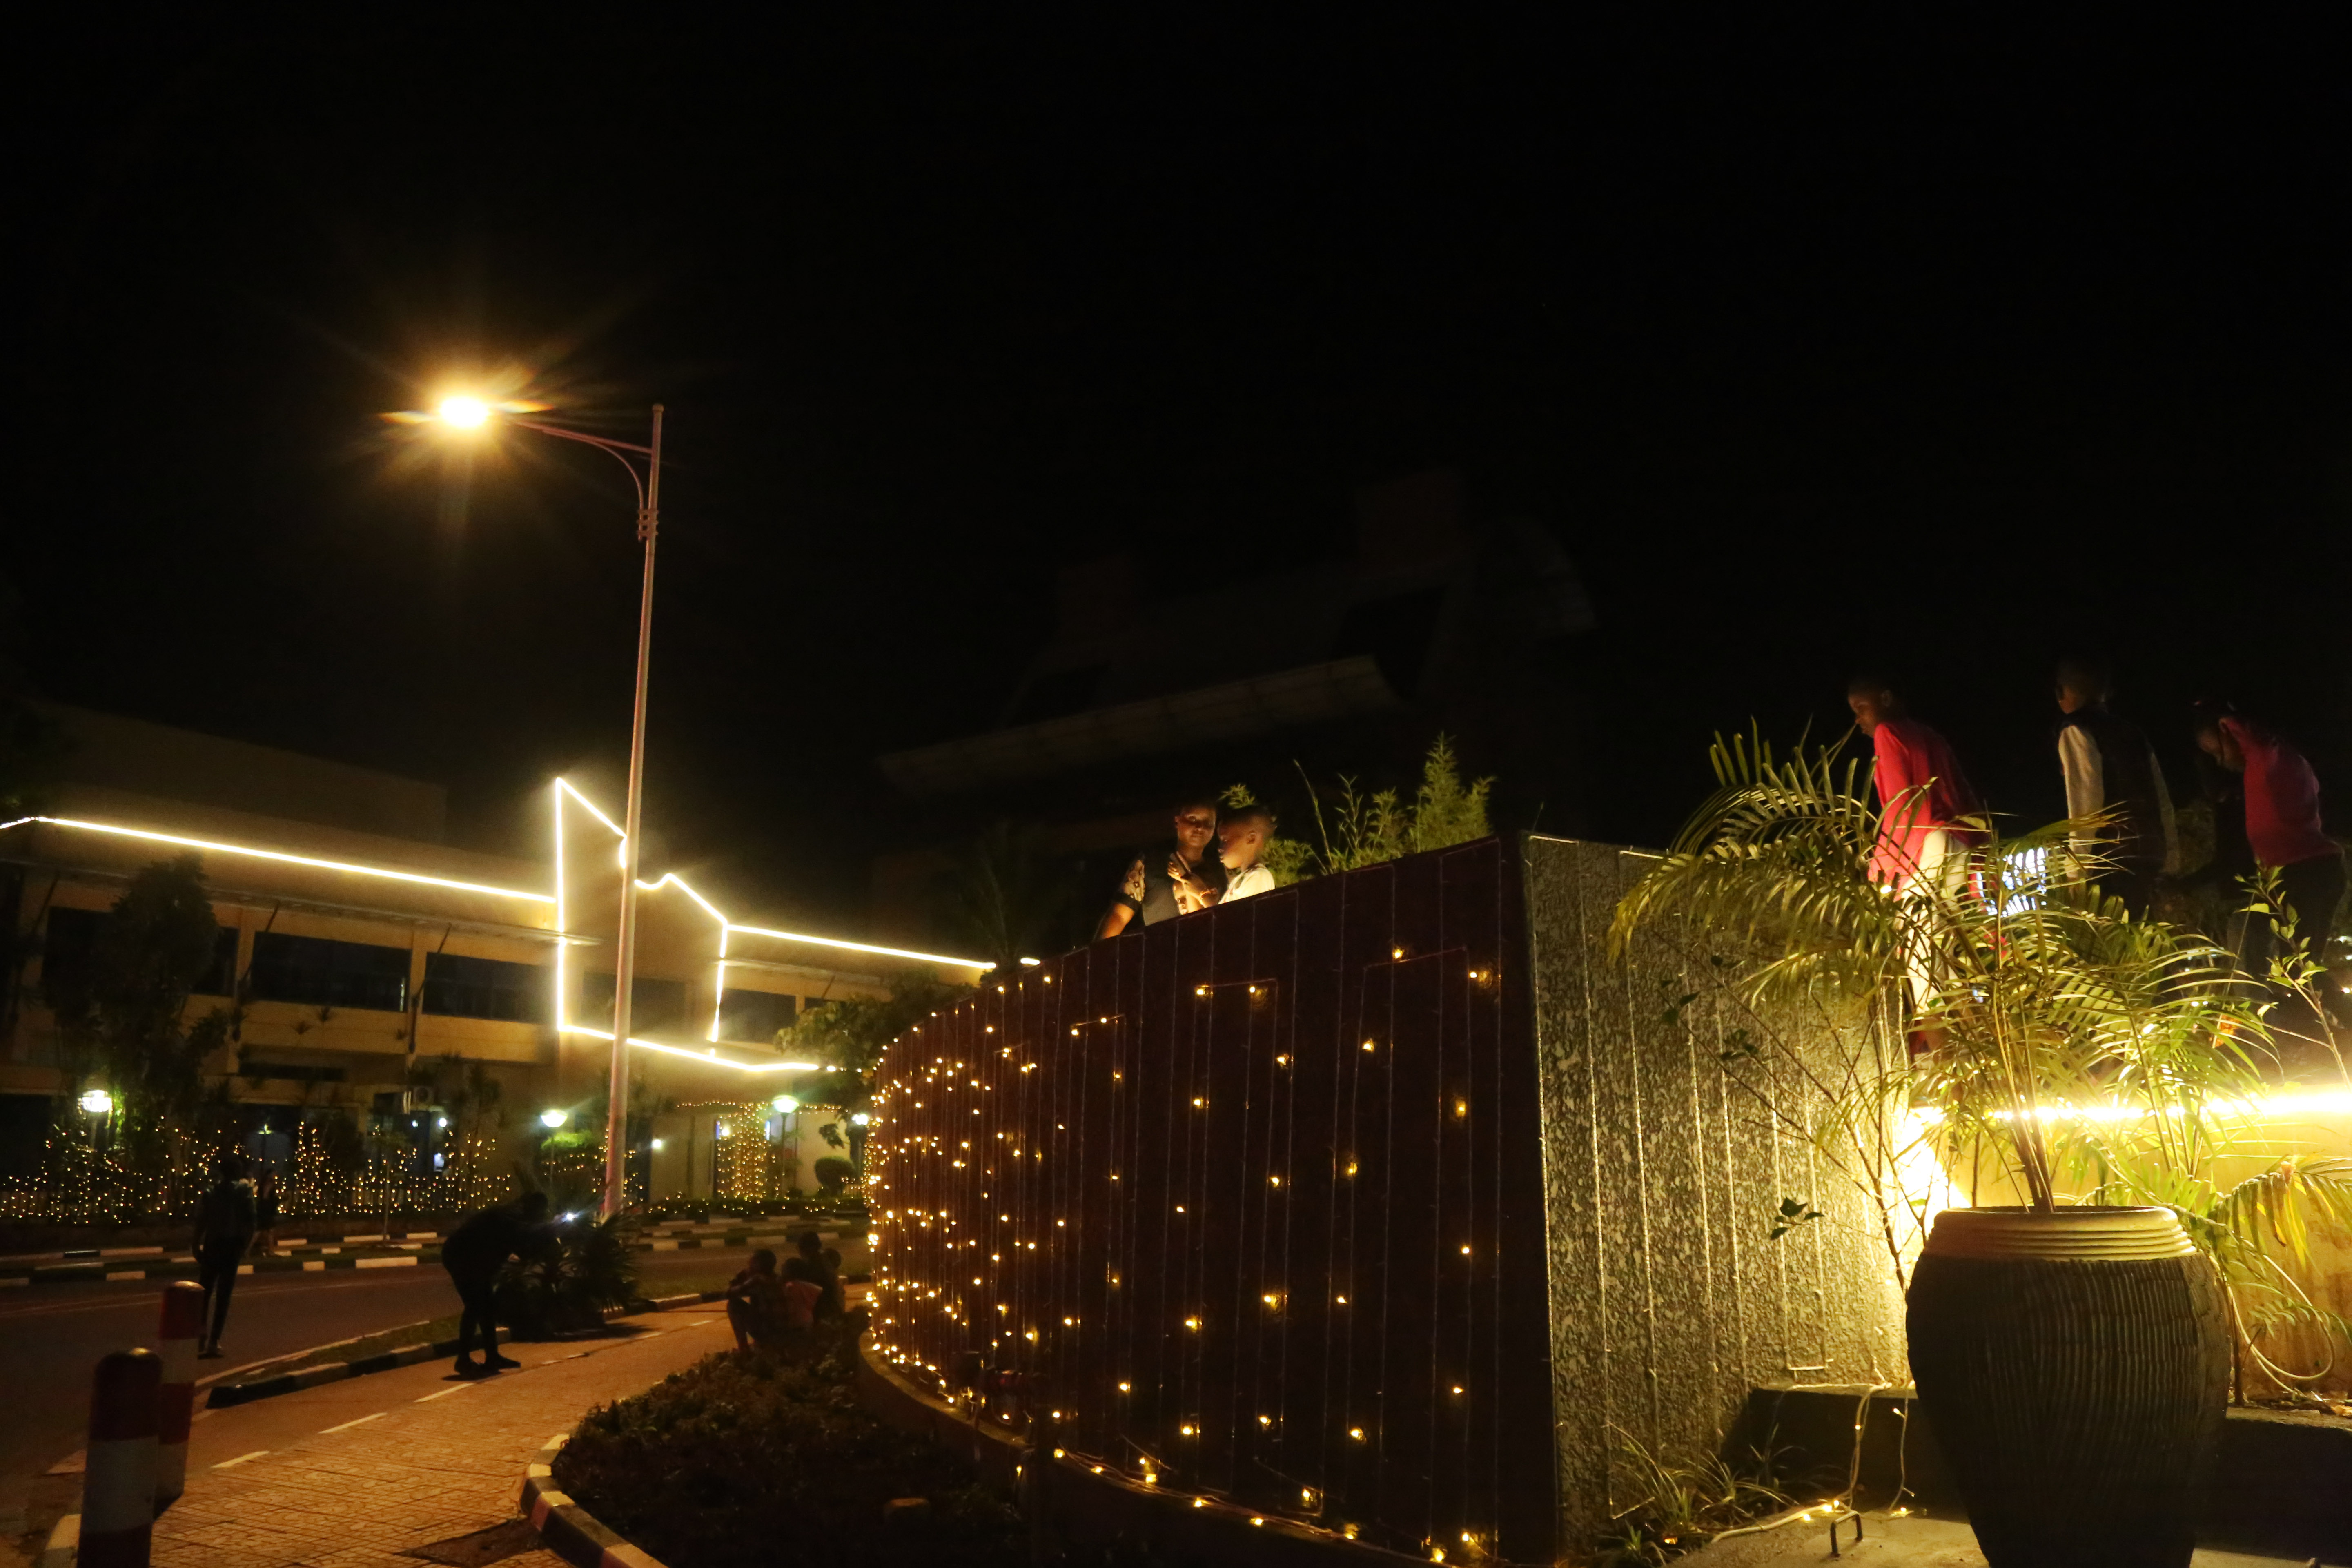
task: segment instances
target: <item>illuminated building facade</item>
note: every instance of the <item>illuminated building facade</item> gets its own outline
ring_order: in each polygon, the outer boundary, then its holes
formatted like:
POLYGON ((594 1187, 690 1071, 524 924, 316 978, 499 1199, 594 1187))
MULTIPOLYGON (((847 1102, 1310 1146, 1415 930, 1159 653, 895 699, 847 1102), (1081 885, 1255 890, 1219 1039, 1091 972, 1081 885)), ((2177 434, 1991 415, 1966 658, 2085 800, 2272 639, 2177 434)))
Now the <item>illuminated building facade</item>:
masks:
MULTIPOLYGON (((16 945, 0 993, 0 1142, 37 1139, 56 1097, 85 1087, 69 1081, 51 997, 91 955, 107 911, 139 869, 186 853, 198 855, 219 930, 215 961, 190 1004, 191 1018, 242 1000, 229 1043, 203 1065, 210 1085, 244 1109, 263 1153, 306 1115, 434 1117, 433 1075, 496 1081, 508 1139, 524 1142, 550 1131, 545 1113, 583 1114, 599 1099, 608 1059, 620 835, 608 813, 569 781, 552 780, 544 792, 540 857, 493 856, 446 844, 445 793, 437 786, 330 762, 73 709, 49 709, 68 743, 62 773, 30 815, 0 825, 0 902, 16 945)), ((980 963, 735 921, 674 872, 641 883, 632 1069, 653 1097, 684 1108, 736 1104, 806 1088, 817 1068, 778 1049, 776 1036, 815 1005, 881 994, 885 971, 915 963, 950 981, 972 980, 980 963)), ((686 1109, 656 1118, 655 1195, 709 1195, 715 1165, 685 1158, 715 1119, 686 1109)), ((774 1137, 814 1136, 814 1117, 779 1121, 774 1137)))

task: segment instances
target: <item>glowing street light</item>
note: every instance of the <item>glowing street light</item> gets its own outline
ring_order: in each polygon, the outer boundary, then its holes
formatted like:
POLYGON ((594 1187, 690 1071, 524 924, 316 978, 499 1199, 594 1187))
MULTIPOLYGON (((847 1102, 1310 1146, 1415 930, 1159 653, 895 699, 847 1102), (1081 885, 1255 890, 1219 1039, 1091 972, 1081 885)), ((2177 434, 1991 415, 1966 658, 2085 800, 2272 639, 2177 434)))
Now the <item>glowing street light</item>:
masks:
POLYGON ((562 1127, 568 1120, 568 1112, 560 1109, 551 1109, 541 1111, 539 1119, 542 1126, 551 1130, 562 1127))
POLYGON ((778 1112, 789 1114, 798 1110, 799 1104, 795 1097, 789 1094, 781 1094, 772 1099, 772 1109, 778 1112))
POLYGON ((627 1060, 635 947, 641 816, 651 629, 658 514, 658 487, 664 408, 659 403, 652 406, 650 445, 639 447, 517 416, 538 405, 509 404, 495 406, 478 397, 456 394, 441 400, 437 419, 456 430, 477 431, 488 426, 495 413, 502 424, 599 448, 612 454, 628 473, 638 496, 637 535, 645 549, 629 770, 623 833, 618 930, 615 949, 615 984, 602 1215, 610 1218, 624 1209, 626 1153, 627 1060), (635 458, 646 464, 641 476, 635 458))
POLYGON ((110 1114, 114 1107, 113 1098, 108 1090, 101 1089, 94 1089, 84 1092, 79 1099, 79 1106, 86 1113, 101 1116, 110 1114))

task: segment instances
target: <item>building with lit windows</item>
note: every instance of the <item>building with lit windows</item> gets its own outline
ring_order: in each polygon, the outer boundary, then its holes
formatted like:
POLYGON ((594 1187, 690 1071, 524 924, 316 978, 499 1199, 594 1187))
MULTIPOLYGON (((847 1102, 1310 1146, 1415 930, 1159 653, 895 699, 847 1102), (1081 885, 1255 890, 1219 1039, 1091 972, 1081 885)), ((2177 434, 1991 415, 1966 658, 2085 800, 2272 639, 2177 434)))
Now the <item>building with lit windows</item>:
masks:
MULTIPOLYGON (((432 1127, 433 1070, 496 1082, 508 1137, 520 1143, 600 1100, 608 1072, 621 836, 612 810, 562 779, 545 786, 542 856, 505 858, 449 846, 442 787, 311 757, 79 710, 44 706, 67 742, 58 773, 30 815, 0 825, 0 909, 16 941, 0 975, 0 1152, 38 1138, 56 1097, 89 1087, 68 1080, 50 999, 91 956, 109 910, 137 870, 186 853, 197 855, 219 929, 214 960, 189 1006, 192 1018, 241 999, 229 1042, 203 1064, 209 1086, 238 1107, 256 1151, 283 1158, 284 1142, 301 1118, 401 1116, 432 1127)), ((975 980, 982 963, 738 920, 677 876, 642 869, 631 1041, 632 1073, 665 1109, 653 1127, 655 1195, 710 1195, 718 1110, 795 1089, 810 1100, 813 1067, 778 1048, 777 1035, 815 1005, 881 993, 888 971, 915 963, 952 983, 975 980)), ((770 1118, 772 1138, 807 1142, 802 1181, 822 1152, 815 1116, 770 1118)))

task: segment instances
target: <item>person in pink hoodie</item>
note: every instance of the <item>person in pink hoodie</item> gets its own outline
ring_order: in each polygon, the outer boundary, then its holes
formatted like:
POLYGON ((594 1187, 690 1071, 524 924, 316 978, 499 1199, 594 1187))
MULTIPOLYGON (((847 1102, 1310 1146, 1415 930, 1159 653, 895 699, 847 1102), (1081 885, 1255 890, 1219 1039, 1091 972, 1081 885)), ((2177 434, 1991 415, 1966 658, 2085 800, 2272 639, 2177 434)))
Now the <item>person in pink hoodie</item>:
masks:
MULTIPOLYGON (((2319 783, 2308 760, 2273 728, 2222 703, 2200 704, 2194 730, 2198 745, 2221 767, 2243 775, 2245 836, 2258 863, 2277 871, 2281 895, 2294 919, 2294 938, 2324 963, 2347 882, 2342 847, 2322 830, 2319 783)), ((2259 966, 2266 954, 2249 950, 2247 961, 2259 966)))

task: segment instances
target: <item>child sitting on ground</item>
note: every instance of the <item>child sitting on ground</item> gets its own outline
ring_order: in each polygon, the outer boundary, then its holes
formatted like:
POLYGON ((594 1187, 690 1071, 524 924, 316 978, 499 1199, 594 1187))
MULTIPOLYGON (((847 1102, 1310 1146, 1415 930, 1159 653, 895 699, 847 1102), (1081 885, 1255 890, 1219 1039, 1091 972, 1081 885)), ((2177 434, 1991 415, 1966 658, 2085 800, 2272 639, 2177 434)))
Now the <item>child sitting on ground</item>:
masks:
POLYGON ((749 1351, 755 1343, 765 1347, 780 1341, 789 1322, 786 1289, 777 1271, 777 1255, 771 1249, 761 1248, 752 1254, 748 1266, 735 1276, 727 1288, 727 1311, 739 1351, 749 1351))

